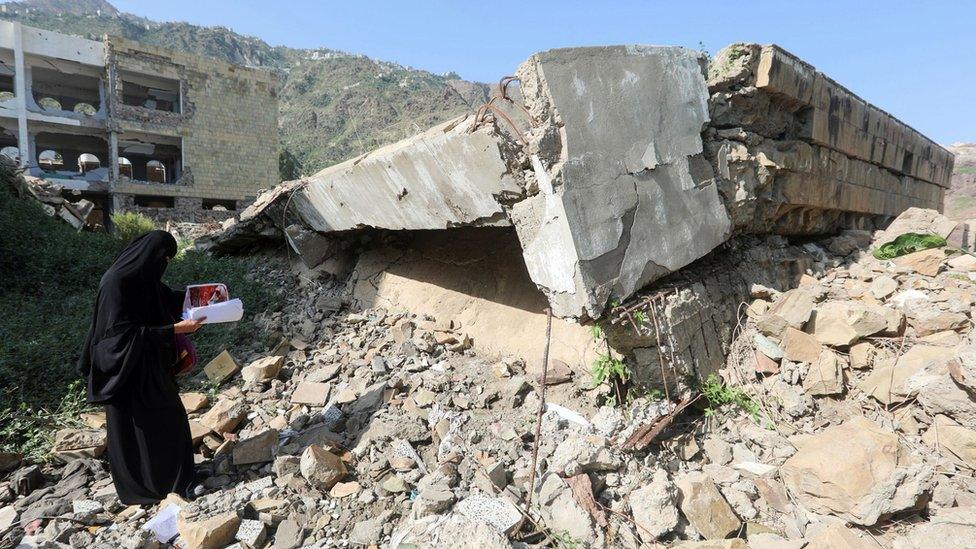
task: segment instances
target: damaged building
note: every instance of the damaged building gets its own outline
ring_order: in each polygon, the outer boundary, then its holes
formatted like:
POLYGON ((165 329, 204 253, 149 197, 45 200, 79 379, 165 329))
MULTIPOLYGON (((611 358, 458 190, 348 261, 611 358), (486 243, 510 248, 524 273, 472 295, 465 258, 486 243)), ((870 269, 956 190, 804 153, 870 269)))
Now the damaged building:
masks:
POLYGON ((45 180, 45 190, 58 189, 68 201, 89 200, 93 206, 89 224, 107 225, 107 214, 114 210, 139 210, 155 218, 188 221, 223 220, 250 203, 259 190, 277 183, 277 102, 274 76, 267 72, 235 66, 217 60, 184 54, 111 36, 95 41, 25 26, 16 22, 0 22, 0 153, 18 163, 28 176, 45 180))
POLYGON ((574 368, 586 368, 597 349, 584 323, 618 310, 665 283, 676 287, 659 311, 670 349, 660 354, 662 342, 610 336, 617 351, 647 367, 668 353, 687 370, 706 371, 718 366, 751 281, 784 287, 794 284, 810 263, 800 247, 749 247, 743 239, 831 234, 844 229, 869 230, 880 227, 910 207, 940 209, 954 159, 948 151, 776 45, 733 44, 709 61, 703 54, 678 47, 626 46, 558 49, 535 54, 500 83, 493 99, 475 114, 443 123, 415 136, 323 170, 306 179, 285 183, 263 195, 213 242, 218 252, 241 250, 262 239, 285 237, 307 265, 346 277, 353 301, 362 306, 380 306, 457 320, 478 347, 487 352, 521 355, 532 363, 541 358, 546 308, 558 318, 553 329, 553 356, 574 368), (673 283, 678 274, 689 283, 686 292, 673 283))

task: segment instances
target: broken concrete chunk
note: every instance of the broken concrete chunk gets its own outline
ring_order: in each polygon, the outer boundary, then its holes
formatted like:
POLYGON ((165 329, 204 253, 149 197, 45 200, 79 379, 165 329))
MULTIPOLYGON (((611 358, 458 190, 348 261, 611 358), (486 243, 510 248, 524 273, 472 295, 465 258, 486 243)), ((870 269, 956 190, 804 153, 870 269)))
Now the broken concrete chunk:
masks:
POLYGON ((912 271, 924 276, 933 277, 938 274, 946 258, 946 254, 944 248, 932 248, 898 257, 893 260, 896 265, 910 269, 912 271))
POLYGON ((243 465, 257 463, 268 462, 272 460, 278 441, 278 431, 274 429, 268 429, 258 434, 246 439, 240 441, 235 444, 232 453, 232 457, 234 465, 243 465))
POLYGON ((650 483, 630 493, 630 505, 634 520, 638 527, 638 534, 645 543, 653 543, 659 538, 670 532, 678 525, 679 519, 678 509, 676 504, 677 492, 676 488, 669 478, 666 471, 662 469, 657 469, 650 483))
POLYGON ((808 322, 815 306, 815 301, 813 295, 804 289, 793 289, 782 294, 757 323, 757 327, 764 333, 768 335, 778 337, 789 327, 800 330, 808 322))
POLYGON ((180 393, 180 399, 187 413, 195 412, 207 406, 209 400, 207 394, 196 392, 180 393))
POLYGON ((571 436, 558 445, 550 460, 550 469, 566 476, 574 476, 580 473, 585 472, 614 471, 620 466, 620 459, 613 454, 609 447, 606 438, 596 435, 571 436))
POLYGON ((182 513, 178 516, 177 527, 181 539, 186 545, 187 549, 221 549, 233 543, 237 531, 241 521, 236 512, 229 512, 201 520, 188 520, 184 518, 182 513))
POLYGON ((215 432, 222 434, 234 431, 246 415, 246 409, 243 400, 239 399, 234 399, 223 397, 213 407, 200 417, 199 421, 204 426, 215 432))
POLYGON ((863 342, 852 346, 849 351, 850 361, 850 366, 855 369, 868 369, 873 367, 878 353, 877 349, 871 343, 863 342))
POLYGON ((933 369, 948 362, 954 358, 955 353, 952 349, 927 345, 915 345, 899 357, 893 365, 877 367, 865 378, 859 384, 862 391, 885 404, 892 404, 902 402, 916 392, 918 388, 913 388, 906 382, 924 369, 933 369))
POLYGON ((340 480, 347 474, 346 466, 338 456, 316 445, 310 445, 302 454, 299 467, 302 475, 311 484, 323 492, 327 492, 340 480))
POLYGON ((944 415, 936 415, 930 427, 923 435, 923 441, 939 450, 944 455, 961 466, 976 470, 976 431, 963 426, 944 415))
POLYGON ((242 369, 241 374, 243 379, 248 382, 256 382, 267 381, 275 379, 283 366, 285 361, 285 357, 272 355, 254 361, 242 369))
POLYGON ((246 547, 253 548, 263 547, 265 542, 267 533, 265 524, 258 520, 244 519, 240 524, 234 538, 246 547))
POLYGON ((847 346, 855 343, 858 339, 884 331, 888 328, 888 321, 885 315, 884 307, 867 305, 862 303, 833 301, 822 304, 816 308, 807 331, 824 344, 834 346, 847 346))
POLYGON ((781 475, 788 489, 805 507, 817 513, 833 515, 863 526, 873 525, 883 516, 914 507, 919 499, 928 488, 933 474, 932 469, 911 455, 895 433, 882 429, 866 418, 859 417, 837 426, 831 427, 809 438, 781 467, 781 475))
POLYGON ((699 258, 727 238, 731 224, 714 184, 705 183, 710 169, 702 157, 701 128, 708 118, 707 92, 698 55, 679 48, 635 46, 552 50, 534 55, 517 70, 528 110, 543 123, 530 133, 530 146, 540 146, 541 154, 533 163, 537 178, 561 183, 554 194, 543 184, 541 192, 514 205, 512 216, 531 278, 547 294, 557 316, 599 316, 607 300, 607 291, 624 298, 648 283, 699 258), (555 133, 554 143, 548 130, 558 118, 560 125, 574 130, 555 133), (616 98, 612 103, 603 100, 609 93, 616 98), (667 245, 660 245, 662 235, 667 235, 667 245), (632 82, 620 88, 617 82, 632 82))
POLYGON ((238 366, 229 352, 225 350, 207 364, 203 369, 205 374, 209 380, 216 384, 222 383, 237 372, 238 366))
POLYGON ((302 381, 298 386, 293 393, 291 399, 292 403, 297 404, 303 404, 320 407, 325 405, 328 401, 331 390, 331 385, 326 383, 307 381, 302 381))
POLYGON ((843 371, 840 359, 836 353, 825 349, 816 361, 811 364, 804 377, 802 386, 807 393, 816 396, 838 395, 844 391, 844 384, 843 371))
POLYGON ((273 547, 275 549, 296 549, 302 546, 304 539, 304 527, 295 520, 286 519, 279 524, 275 534, 275 541, 273 547))
POLYGON ((724 539, 737 532, 741 526, 741 522, 720 492, 714 482, 708 477, 700 473, 689 473, 675 481, 679 491, 679 506, 691 525, 706 539, 724 539))
POLYGON ((793 327, 787 327, 783 335, 780 345, 783 351, 783 355, 786 359, 797 362, 813 363, 818 361, 824 349, 823 345, 814 337, 793 327))
POLYGON ((522 516, 519 510, 505 498, 489 496, 480 494, 473 494, 460 501, 454 507, 454 511, 468 518, 484 521, 492 525, 500 532, 507 535, 512 534, 515 528, 521 521, 522 516))
POLYGON ((56 432, 52 453, 57 457, 65 461, 82 458, 99 458, 105 450, 107 445, 105 432, 101 430, 89 430, 63 429, 56 432))
MULTIPOLYGON (((970 547, 976 547, 976 507, 968 505, 942 509, 929 517, 929 522, 922 522, 915 525, 903 536, 896 538, 893 542, 892 549, 960 549, 970 547)), ((871 547, 865 543, 864 548, 871 547)), ((861 549, 861 545, 856 548, 861 549)))

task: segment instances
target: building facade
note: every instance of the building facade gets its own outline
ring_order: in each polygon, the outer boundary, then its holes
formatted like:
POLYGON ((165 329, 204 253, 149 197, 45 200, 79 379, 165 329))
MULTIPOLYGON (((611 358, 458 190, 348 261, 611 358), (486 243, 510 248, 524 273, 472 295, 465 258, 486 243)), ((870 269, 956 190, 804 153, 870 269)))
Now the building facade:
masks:
POLYGON ((223 219, 253 200, 258 190, 278 183, 276 80, 271 73, 177 52, 111 36, 95 41, 21 25, 16 22, 0 22, 0 153, 16 160, 26 173, 61 186, 67 196, 87 198, 96 204, 95 221, 105 223, 110 210, 138 210, 157 218, 196 222, 223 219))

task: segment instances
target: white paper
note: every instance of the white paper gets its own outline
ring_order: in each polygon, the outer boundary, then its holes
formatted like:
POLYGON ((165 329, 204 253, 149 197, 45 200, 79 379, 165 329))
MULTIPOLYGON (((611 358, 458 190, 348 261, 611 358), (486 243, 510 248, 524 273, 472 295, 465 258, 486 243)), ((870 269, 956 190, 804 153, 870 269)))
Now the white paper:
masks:
POLYGON ((175 504, 170 504, 165 507, 155 516, 144 524, 142 528, 153 532, 159 542, 164 544, 168 543, 177 536, 177 517, 180 511, 180 507, 175 504))
POLYGON ((546 402, 546 410, 554 412, 562 418, 585 428, 590 428, 590 422, 577 412, 557 404, 546 402))
POLYGON ((206 317, 202 324, 233 322, 241 320, 243 316, 243 305, 241 300, 236 298, 228 301, 206 306, 193 308, 184 311, 183 320, 195 320, 206 317))

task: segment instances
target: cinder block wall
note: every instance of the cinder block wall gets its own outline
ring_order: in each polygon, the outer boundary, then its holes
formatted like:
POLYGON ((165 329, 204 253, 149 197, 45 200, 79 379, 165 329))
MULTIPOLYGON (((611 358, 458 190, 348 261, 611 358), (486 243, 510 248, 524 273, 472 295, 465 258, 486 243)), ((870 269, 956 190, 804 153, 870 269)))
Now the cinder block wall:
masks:
POLYGON ((183 137, 184 177, 175 185, 124 184, 116 186, 116 191, 127 193, 170 195, 243 200, 254 197, 258 190, 278 184, 277 98, 276 79, 270 72, 236 66, 213 59, 193 56, 116 37, 106 37, 107 62, 116 70, 109 70, 113 80, 110 87, 110 128, 119 131, 135 131, 183 137), (118 71, 130 71, 173 79, 181 81, 182 112, 174 113, 124 105, 121 99, 121 78, 118 71))

